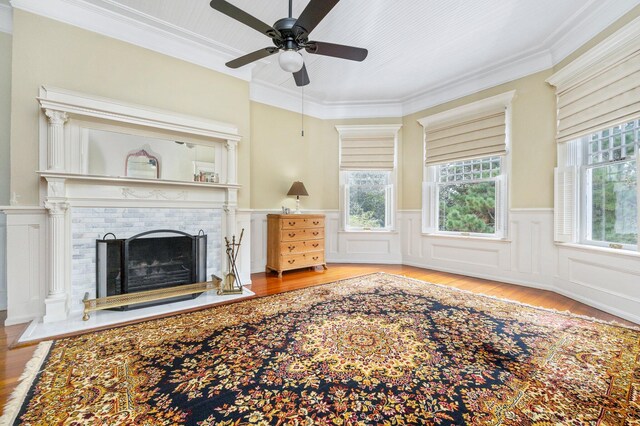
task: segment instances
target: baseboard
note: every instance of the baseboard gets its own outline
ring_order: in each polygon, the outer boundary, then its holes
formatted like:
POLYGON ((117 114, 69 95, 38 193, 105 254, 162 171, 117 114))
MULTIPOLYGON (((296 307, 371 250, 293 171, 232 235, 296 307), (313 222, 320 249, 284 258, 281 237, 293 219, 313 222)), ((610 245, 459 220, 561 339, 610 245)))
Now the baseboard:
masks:
POLYGON ((533 281, 513 279, 509 277, 465 271, 459 269, 442 267, 424 264, 422 263, 410 261, 404 261, 402 265, 412 266, 436 271, 449 273, 494 281, 497 281, 502 283, 511 284, 533 288, 541 290, 554 291, 555 293, 555 288, 551 285, 533 281))
POLYGON ((596 300, 583 296, 571 291, 564 289, 559 286, 549 290, 561 295, 590 306, 605 312, 635 323, 640 325, 640 315, 635 315, 627 311, 624 311, 610 305, 602 303, 596 300))
POLYGON ((4 323, 5 326, 10 326, 22 324, 26 323, 30 323, 36 319, 36 317, 30 316, 22 316, 24 317, 19 317, 7 318, 4 323))

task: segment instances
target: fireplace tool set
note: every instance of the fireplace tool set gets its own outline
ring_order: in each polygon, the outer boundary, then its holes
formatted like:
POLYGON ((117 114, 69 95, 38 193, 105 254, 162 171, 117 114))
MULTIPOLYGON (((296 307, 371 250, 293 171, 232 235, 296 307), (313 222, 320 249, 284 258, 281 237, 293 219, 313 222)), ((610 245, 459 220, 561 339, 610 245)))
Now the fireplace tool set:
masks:
POLYGON ((241 294, 243 290, 237 267, 237 258, 245 229, 243 228, 236 243, 236 236, 233 234, 231 241, 225 236, 226 251, 228 267, 228 271, 223 280, 218 291, 218 295, 233 294, 241 294))

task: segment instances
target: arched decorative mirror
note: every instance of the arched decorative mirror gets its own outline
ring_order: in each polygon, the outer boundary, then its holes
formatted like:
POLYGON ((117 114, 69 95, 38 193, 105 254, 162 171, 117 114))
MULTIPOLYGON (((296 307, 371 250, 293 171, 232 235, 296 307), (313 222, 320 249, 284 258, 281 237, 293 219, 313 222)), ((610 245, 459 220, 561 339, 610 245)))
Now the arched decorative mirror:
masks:
POLYGON ((131 153, 127 156, 126 160, 125 175, 129 177, 152 179, 159 179, 159 163, 158 158, 150 154, 146 150, 142 149, 141 150, 131 153))

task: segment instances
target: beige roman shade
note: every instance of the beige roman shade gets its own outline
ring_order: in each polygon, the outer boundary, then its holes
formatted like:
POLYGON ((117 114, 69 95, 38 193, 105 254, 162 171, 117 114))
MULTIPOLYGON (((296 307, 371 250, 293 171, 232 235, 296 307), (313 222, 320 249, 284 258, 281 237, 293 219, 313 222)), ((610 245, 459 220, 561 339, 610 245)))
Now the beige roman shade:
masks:
POLYGON ((635 52, 592 76, 566 88, 559 88, 557 93, 558 103, 558 121, 557 142, 563 142, 570 141, 606 128, 630 121, 640 116, 640 49, 635 52))
POLYGON ((506 110, 503 104, 481 112, 460 116, 448 121, 436 122, 425 126, 426 165, 432 165, 453 162, 465 159, 506 154, 506 110))
POLYGON ((391 136, 373 137, 342 136, 340 150, 340 170, 393 170, 395 163, 395 137, 391 136))

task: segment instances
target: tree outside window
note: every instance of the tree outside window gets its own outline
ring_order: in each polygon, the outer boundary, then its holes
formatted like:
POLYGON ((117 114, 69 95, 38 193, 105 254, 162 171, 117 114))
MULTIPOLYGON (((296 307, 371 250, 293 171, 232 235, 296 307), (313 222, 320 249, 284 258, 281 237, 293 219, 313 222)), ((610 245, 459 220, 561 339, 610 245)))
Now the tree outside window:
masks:
POLYGON ((346 172, 346 184, 345 188, 346 192, 348 208, 346 222, 347 229, 384 229, 389 227, 390 221, 389 215, 391 187, 391 171, 385 171, 365 170, 363 171, 350 171, 346 172))

